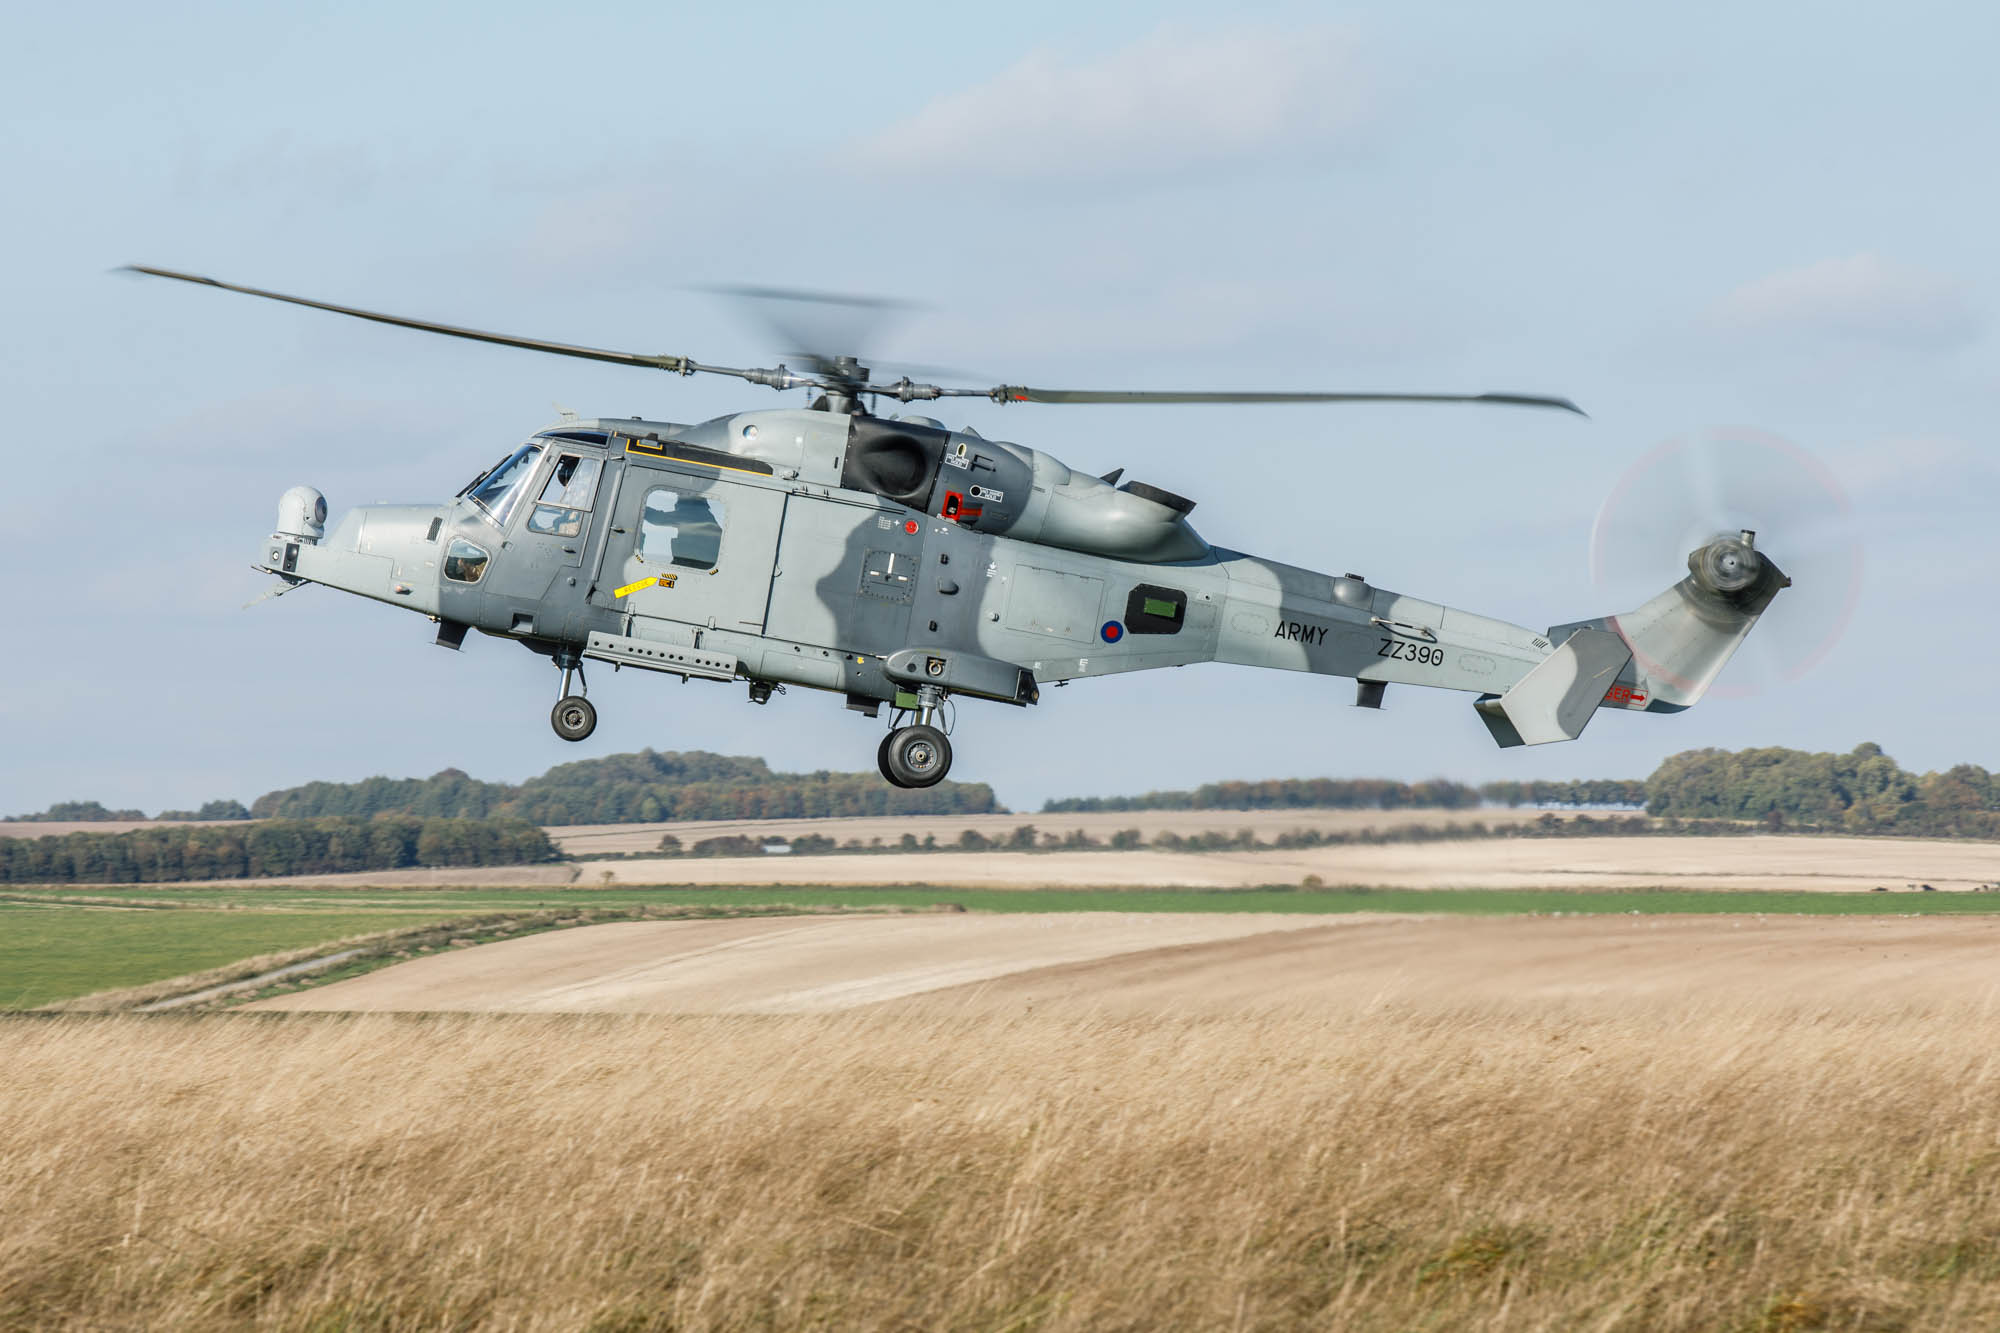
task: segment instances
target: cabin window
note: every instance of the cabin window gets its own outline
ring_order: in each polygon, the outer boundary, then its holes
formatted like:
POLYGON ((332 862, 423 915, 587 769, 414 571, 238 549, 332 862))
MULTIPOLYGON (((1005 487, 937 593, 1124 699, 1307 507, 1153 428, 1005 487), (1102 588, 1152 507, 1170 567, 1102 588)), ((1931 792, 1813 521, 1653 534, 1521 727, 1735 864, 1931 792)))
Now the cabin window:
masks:
POLYGON ((558 457, 527 525, 530 532, 569 538, 580 536, 594 498, 603 460, 565 454, 558 457))
POLYGON ((645 495, 637 557, 643 562, 704 570, 716 568, 726 511, 719 498, 656 487, 645 495))
POLYGON ((1155 585, 1140 584, 1133 588, 1127 599, 1125 625, 1127 632, 1134 634, 1174 634, 1180 631, 1185 620, 1187 598, 1185 592, 1155 585))
POLYGON ((469 498, 497 524, 504 526, 540 459, 541 444, 531 442, 522 446, 469 488, 469 498))
POLYGON ((489 562, 489 552, 462 538, 454 538, 449 545, 443 565, 444 578, 464 583, 476 583, 482 577, 489 562))

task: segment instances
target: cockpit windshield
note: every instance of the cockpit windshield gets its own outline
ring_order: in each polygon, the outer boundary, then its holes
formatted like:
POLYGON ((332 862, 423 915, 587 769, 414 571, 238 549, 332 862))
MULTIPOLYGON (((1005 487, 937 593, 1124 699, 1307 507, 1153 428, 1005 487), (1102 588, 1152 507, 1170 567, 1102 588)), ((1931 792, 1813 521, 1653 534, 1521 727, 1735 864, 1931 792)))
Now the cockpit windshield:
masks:
POLYGON ((524 484, 533 473, 540 458, 542 446, 538 441, 525 444, 471 484, 466 493, 470 499, 487 513, 495 523, 503 527, 524 489, 524 484))

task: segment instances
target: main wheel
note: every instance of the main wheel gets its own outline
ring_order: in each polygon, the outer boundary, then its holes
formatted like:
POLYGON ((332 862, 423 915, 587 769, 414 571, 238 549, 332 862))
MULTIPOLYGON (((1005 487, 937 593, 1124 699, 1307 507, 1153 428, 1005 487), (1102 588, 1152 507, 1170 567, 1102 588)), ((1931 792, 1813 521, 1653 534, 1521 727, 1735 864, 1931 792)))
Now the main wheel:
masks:
POLYGON ((591 735, 596 725, 597 717, 594 707, 583 696, 568 696, 558 701, 551 713, 551 724, 557 735, 568 741, 575 742, 581 741, 591 735))
POLYGON ((878 746, 877 760, 878 769, 884 778, 893 785, 900 787, 905 785, 890 768, 888 758, 889 746, 896 733, 886 733, 878 746))
POLYGON ((912 725, 891 733, 883 752, 883 769, 893 783, 910 788, 922 788, 934 785, 946 776, 952 761, 952 751, 948 740, 942 731, 927 725, 912 725))

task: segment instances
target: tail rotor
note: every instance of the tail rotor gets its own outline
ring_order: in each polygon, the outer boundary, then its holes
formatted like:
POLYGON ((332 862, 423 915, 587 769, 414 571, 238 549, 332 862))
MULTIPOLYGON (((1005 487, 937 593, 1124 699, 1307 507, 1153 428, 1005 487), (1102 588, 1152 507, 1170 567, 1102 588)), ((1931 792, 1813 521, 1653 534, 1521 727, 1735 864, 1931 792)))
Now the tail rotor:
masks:
POLYGON ((1714 429, 1669 440, 1643 455, 1622 475, 1597 515, 1591 536, 1590 565, 1593 582, 1615 604, 1656 583, 1663 563, 1691 552, 1690 573, 1702 586, 1722 595, 1738 594, 1756 583, 1767 544, 1796 583, 1777 599, 1744 646, 1730 680, 1714 685, 1714 697, 1743 698, 1786 687, 1806 675, 1834 649, 1859 601, 1864 547, 1852 502, 1824 464, 1796 445, 1773 434, 1740 428, 1714 429))

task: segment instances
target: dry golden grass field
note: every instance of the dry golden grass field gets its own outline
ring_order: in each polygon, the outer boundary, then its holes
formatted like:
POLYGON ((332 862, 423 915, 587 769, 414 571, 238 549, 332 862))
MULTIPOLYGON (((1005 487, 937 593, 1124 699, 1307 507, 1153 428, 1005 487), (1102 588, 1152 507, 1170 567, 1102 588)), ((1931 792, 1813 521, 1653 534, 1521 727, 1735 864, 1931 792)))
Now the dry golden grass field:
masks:
POLYGON ((1100 895, 1144 910, 884 913, 627 921, 452 948, 259 1001, 246 1013, 14 1016, 0 1024, 0 1329, 967 1329, 1729 1330, 1733 1333, 2000 1328, 2000 917, 1899 912, 1990 901, 1951 893, 2000 877, 2000 847, 1960 841, 1758 837, 1504 839, 1213 853, 1064 852, 585 862, 585 880, 995 883, 1013 905, 1027 885, 1349 883, 1506 891, 1513 886, 1852 889, 1922 880, 1948 892, 1840 898, 1879 915, 1593 915, 1313 915, 1281 895, 1238 894, 1195 912, 1166 893, 1100 895))
POLYGON ((1545 1000, 1186 1019, 858 1013, 772 1017, 384 1016, 13 1021, 1 1027, 0 1323, 10 1328, 537 1329, 1262 1329, 1637 1330, 1988 1329, 2000 1324, 2000 1051, 1991 1007, 1882 1005, 1802 996, 1795 1004, 1590 1007, 1545 1000))
POLYGON ((487 989, 574 984, 577 966, 644 987, 642 932, 675 932, 704 986, 649 991, 663 1014, 257 1014, 19 1018, 0 1023, 0 1327, 72 1329, 1088 1329, 1621 1330, 1994 1329, 2000 1321, 2000 924, 1989 918, 1385 918, 1204 926, 1205 941, 1091 923, 949 916, 915 919, 876 940, 880 921, 663 923, 587 928, 422 959, 292 998, 341 1005, 344 987, 461 984, 483 966, 487 989), (706 996, 753 1009, 784 985, 821 994, 820 1012, 689 1014, 706 996))

